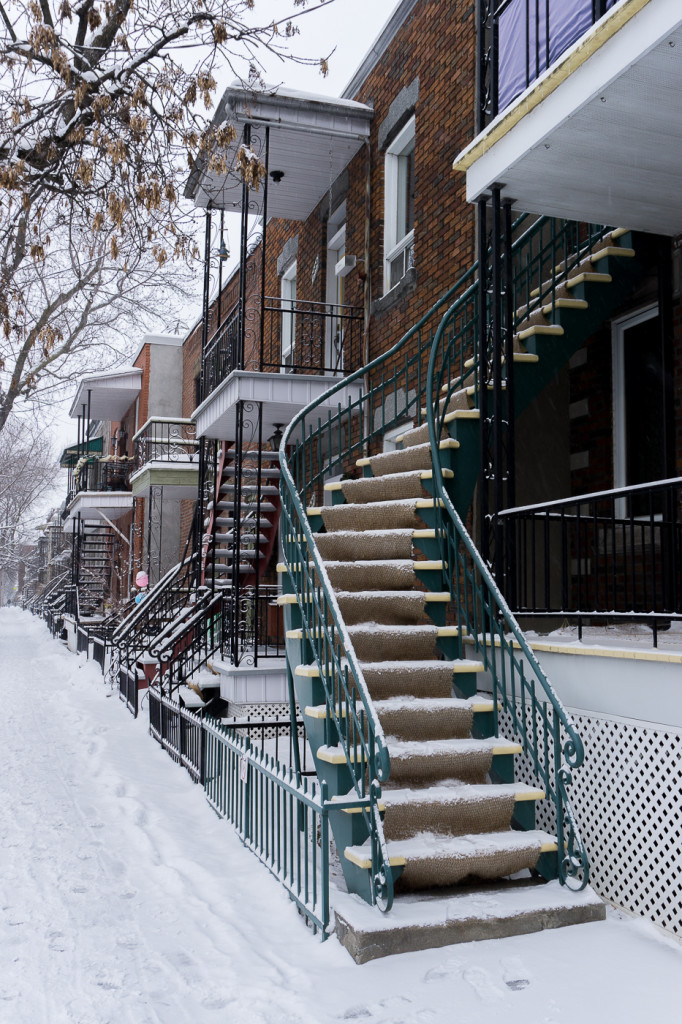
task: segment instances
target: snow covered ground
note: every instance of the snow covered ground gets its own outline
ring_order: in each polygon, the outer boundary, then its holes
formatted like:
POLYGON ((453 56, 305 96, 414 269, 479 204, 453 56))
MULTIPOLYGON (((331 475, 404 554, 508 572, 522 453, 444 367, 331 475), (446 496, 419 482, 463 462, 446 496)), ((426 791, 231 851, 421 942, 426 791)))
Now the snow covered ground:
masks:
POLYGON ((283 890, 208 807, 200 790, 147 735, 144 711, 136 723, 104 684, 96 666, 67 652, 36 618, 14 609, 0 610, 0 1006, 0 1024, 211 1024, 307 1024, 353 1020, 363 1024, 473 1024, 494 1019, 529 1024, 664 1021, 678 1020, 682 998, 682 948, 644 923, 610 912, 606 922, 519 937, 410 954, 357 966, 333 938, 322 945, 303 924, 283 890))

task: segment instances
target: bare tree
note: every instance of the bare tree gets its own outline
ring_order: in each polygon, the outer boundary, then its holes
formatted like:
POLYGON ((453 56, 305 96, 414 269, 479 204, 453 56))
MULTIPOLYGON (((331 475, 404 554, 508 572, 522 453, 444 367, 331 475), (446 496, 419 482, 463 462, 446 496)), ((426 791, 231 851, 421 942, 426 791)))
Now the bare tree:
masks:
MULTIPOLYGON (((75 354, 94 342, 110 344, 120 311, 155 295, 158 269, 195 255, 192 219, 180 205, 180 184, 199 153, 206 154, 212 167, 225 171, 223 151, 235 138, 233 126, 208 124, 219 72, 228 71, 258 86, 261 70, 260 55, 265 50, 284 56, 302 8, 315 9, 333 0, 282 0, 287 15, 275 23, 257 24, 251 0, 99 0, 0 0, 0 431, 16 402, 58 382, 75 354)), ((242 151, 237 168, 257 186, 261 169, 242 151)))
POLYGON ((31 513, 53 484, 59 468, 54 449, 48 431, 40 426, 33 417, 20 417, 15 414, 9 418, 0 436, 0 599, 15 579, 22 548, 35 539, 35 523, 30 520, 31 513))

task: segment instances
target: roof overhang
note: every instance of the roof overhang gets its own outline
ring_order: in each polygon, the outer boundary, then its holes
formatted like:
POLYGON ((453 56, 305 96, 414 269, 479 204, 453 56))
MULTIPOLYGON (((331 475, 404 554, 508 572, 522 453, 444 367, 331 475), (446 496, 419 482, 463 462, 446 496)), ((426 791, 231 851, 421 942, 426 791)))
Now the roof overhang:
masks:
POLYGON ((485 194, 494 183, 501 183, 518 210, 576 220, 621 226, 668 235, 682 233, 682 172, 679 165, 682 148, 682 121, 679 114, 682 91, 682 6, 669 0, 622 0, 500 115, 456 159, 454 168, 467 173, 467 197, 470 202, 485 194))
POLYGON ((131 476, 130 480, 133 497, 149 497, 152 487, 163 487, 163 497, 174 499, 186 499, 196 497, 198 489, 199 477, 198 461, 188 461, 180 461, 170 462, 160 460, 147 463, 131 476))
POLYGON ((125 367, 113 372, 85 377, 81 381, 68 414, 73 418, 84 415, 94 419, 109 421, 119 421, 141 392, 142 369, 137 367, 125 367))
POLYGON ((369 139, 373 108, 361 103, 279 87, 256 92, 235 84, 224 93, 213 121, 213 125, 232 124, 237 132, 237 139, 225 153, 229 170, 226 175, 209 169, 206 157, 198 157, 184 192, 198 207, 240 212, 242 201, 242 178, 236 169, 236 159, 243 140, 243 128, 248 122, 252 127, 252 148, 265 164, 265 127, 269 128, 268 171, 283 171, 280 182, 268 181, 268 217, 305 220, 363 144, 369 139))
POLYGON ((103 450, 103 437, 98 437, 87 442, 87 453, 85 450, 85 445, 74 444, 64 449, 60 458, 60 467, 65 468, 74 467, 82 455, 101 455, 103 450))

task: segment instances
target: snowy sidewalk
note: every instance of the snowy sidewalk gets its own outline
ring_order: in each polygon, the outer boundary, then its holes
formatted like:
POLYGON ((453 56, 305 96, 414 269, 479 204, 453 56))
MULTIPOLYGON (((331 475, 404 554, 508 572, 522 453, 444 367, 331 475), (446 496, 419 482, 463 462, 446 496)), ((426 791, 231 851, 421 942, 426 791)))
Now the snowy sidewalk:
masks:
POLYGON ((283 890, 208 807, 200 790, 147 735, 146 703, 136 723, 103 682, 97 666, 71 654, 31 615, 11 609, 0 609, 0 918, 0 1024, 204 1024, 303 1024, 347 1020, 370 1024, 475 1024, 495 1018, 523 1024, 662 1021, 677 1019, 682 1001, 682 946, 660 937, 652 926, 610 913, 606 922, 513 938, 416 953, 356 966, 333 938, 322 945, 304 925, 283 890))

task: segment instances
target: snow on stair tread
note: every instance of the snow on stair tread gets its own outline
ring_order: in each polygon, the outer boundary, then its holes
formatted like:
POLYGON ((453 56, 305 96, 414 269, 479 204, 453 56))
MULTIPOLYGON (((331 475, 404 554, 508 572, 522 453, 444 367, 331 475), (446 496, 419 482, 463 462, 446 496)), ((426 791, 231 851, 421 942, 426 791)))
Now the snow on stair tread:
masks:
POLYGON ((493 710, 493 701, 477 695, 469 698, 457 698, 453 697, 439 698, 422 698, 411 696, 399 696, 381 699, 373 700, 373 705, 378 714, 384 712, 401 710, 426 712, 436 714, 452 709, 463 710, 493 710))
POLYGON ((395 761, 417 757, 457 755, 469 755, 487 752, 498 754, 509 754, 520 753, 523 749, 521 744, 503 737, 469 738, 456 738, 445 740, 402 740, 393 736, 386 736, 386 742, 390 759, 395 761))
POLYGON ((446 664, 452 667, 453 673, 479 672, 484 670, 483 664, 466 659, 456 659, 452 661, 444 662, 440 660, 414 659, 416 660, 394 660, 371 662, 359 662, 362 670, 366 669, 386 671, 407 671, 418 672, 437 666, 441 668, 446 664))
POLYGON ((387 808, 412 803, 417 804, 432 803, 436 804, 485 801, 513 793, 517 800, 539 800, 545 798, 545 793, 540 789, 522 782, 499 784, 488 783, 480 784, 465 783, 456 780, 445 780, 438 784, 423 788, 414 789, 405 787, 394 789, 386 789, 382 792, 381 801, 387 808))
MULTIPOLYGON (((483 859, 503 852, 535 846, 539 853, 557 850, 556 838, 543 831, 510 831, 505 831, 452 837, 436 833, 423 832, 409 839, 397 840, 388 840, 386 844, 391 866, 405 865, 411 861, 439 861, 478 858, 483 859)), ((362 868, 371 868, 371 839, 364 844, 347 847, 344 852, 345 857, 362 868)))

